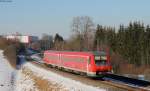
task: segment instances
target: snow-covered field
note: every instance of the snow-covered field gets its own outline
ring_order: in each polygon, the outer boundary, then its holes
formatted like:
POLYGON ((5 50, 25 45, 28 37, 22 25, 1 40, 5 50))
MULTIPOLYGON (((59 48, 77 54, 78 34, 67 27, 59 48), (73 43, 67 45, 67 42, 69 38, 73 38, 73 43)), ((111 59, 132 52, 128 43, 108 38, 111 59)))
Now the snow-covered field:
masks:
MULTIPOLYGON (((0 50, 0 91, 40 91, 36 85, 36 83, 35 79, 31 78, 30 74, 31 73, 39 78, 44 79, 49 82, 52 83, 56 84, 61 87, 63 88, 61 89, 59 87, 59 91, 63 91, 61 90, 67 91, 104 91, 106 90, 101 88, 95 87, 93 87, 89 85, 84 84, 78 81, 73 80, 70 78, 64 77, 55 73, 52 72, 43 68, 37 67, 36 65, 29 63, 25 63, 21 68, 19 71, 17 71, 11 67, 6 58, 4 57, 3 52, 4 51, 0 50), (25 75, 23 72, 26 69, 30 70, 30 73, 27 72, 25 75)), ((56 88, 55 91, 57 91, 56 88)), ((57 86, 56 87, 57 89, 57 86)))
POLYGON ((34 82, 29 76, 22 73, 22 70, 19 70, 17 73, 15 84, 15 86, 13 87, 15 87, 14 91, 38 91, 38 90, 34 84, 36 84, 34 82))
POLYGON ((10 65, 7 60, 3 55, 3 51, 1 49, 0 52, 0 91, 12 91, 13 89, 13 81, 15 73, 14 75, 15 70, 14 72, 14 70, 10 65))
POLYGON ((69 91, 104 91, 106 90, 101 88, 95 87, 91 87, 93 86, 86 85, 77 81, 73 80, 69 78, 66 78, 57 74, 47 70, 43 68, 40 68, 30 63, 26 63, 24 66, 24 68, 30 69, 33 73, 34 74, 37 76, 43 78, 41 79, 46 79, 51 82, 59 84, 61 84, 63 87, 64 88, 69 91))

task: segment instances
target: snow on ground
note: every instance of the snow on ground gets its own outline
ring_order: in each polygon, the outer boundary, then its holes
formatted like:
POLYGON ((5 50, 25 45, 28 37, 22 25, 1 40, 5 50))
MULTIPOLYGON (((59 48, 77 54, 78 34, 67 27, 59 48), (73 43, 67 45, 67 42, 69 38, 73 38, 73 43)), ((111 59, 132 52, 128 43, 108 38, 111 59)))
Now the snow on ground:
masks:
POLYGON ((23 66, 26 68, 30 69, 33 73, 34 74, 39 77, 43 77, 41 78, 46 79, 51 82, 57 83, 63 85, 63 88, 64 86, 67 90, 72 91, 106 91, 106 90, 101 88, 93 87, 89 85, 84 84, 78 81, 73 80, 69 78, 66 78, 57 74, 47 70, 43 68, 38 67, 30 63, 27 63, 23 66))
POLYGON ((14 70, 10 65, 8 62, 8 60, 4 57, 3 52, 4 51, 0 50, 0 91, 12 91, 13 89, 13 84, 14 70))
MULTIPOLYGON (((8 62, 8 60, 4 57, 3 52, 4 51, 0 50, 0 91, 38 91, 37 86, 36 88, 35 83, 32 78, 29 77, 29 76, 22 73, 22 69, 18 71, 12 68, 8 62)), ((62 76, 47 70, 43 68, 38 67, 30 63, 25 63, 23 66, 23 68, 27 68, 31 70, 33 73, 35 75, 42 78, 42 79, 46 79, 50 82, 61 84, 66 90, 73 91, 105 91, 105 89, 95 87, 89 86, 91 85, 86 85, 78 81, 73 80, 69 78, 66 78, 62 76)))
POLYGON ((22 70, 19 70, 17 73, 15 85, 15 87, 14 91, 38 91, 36 87, 33 85, 35 84, 33 80, 28 76, 22 73, 22 70))

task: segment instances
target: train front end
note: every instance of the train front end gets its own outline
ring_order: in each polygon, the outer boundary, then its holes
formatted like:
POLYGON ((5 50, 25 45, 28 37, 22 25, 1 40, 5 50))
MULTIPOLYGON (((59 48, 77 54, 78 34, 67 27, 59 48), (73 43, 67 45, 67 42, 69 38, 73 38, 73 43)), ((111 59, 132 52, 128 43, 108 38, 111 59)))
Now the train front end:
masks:
POLYGON ((93 52, 93 55, 91 59, 91 65, 89 69, 90 69, 90 70, 93 74, 93 76, 95 76, 107 74, 112 72, 112 67, 110 62, 110 58, 109 54, 108 54, 104 51, 99 51, 97 52, 93 52))

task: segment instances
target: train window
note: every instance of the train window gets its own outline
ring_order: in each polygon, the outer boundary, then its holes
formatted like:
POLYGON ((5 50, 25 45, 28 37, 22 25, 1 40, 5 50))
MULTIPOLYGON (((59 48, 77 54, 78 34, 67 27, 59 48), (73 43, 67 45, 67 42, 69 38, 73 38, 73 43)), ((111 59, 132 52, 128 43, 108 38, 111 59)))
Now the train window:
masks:
POLYGON ((49 55, 47 56, 49 60, 58 60, 58 57, 57 56, 49 55))
POLYGON ((68 61, 72 62, 70 61, 79 62, 83 62, 84 60, 84 58, 80 57, 74 57, 66 56, 62 56, 62 60, 64 61, 68 61))
POLYGON ((98 66, 103 65, 107 65, 107 57, 105 56, 95 56, 95 64, 98 66))

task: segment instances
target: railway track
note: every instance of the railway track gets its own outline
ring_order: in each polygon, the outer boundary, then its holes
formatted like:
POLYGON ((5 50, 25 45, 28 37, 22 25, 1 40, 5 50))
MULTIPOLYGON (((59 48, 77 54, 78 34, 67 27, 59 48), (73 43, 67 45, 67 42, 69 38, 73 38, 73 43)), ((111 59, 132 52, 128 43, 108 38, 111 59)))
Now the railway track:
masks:
POLYGON ((109 80, 122 83, 127 84, 128 84, 133 87, 145 87, 150 86, 150 82, 148 81, 136 79, 127 77, 114 74, 106 74, 108 75, 104 75, 106 76, 102 79, 109 80))
POLYGON ((141 80, 136 79, 127 77, 114 74, 107 74, 107 76, 106 74, 103 78, 105 82, 106 80, 107 84, 114 85, 118 87, 125 88, 125 89, 131 87, 129 88, 133 88, 134 91, 134 89, 137 90, 138 89, 140 91, 150 91, 150 82, 149 81, 141 80), (111 83, 108 83, 109 82, 111 83), (114 84, 111 84, 112 83, 114 84))

